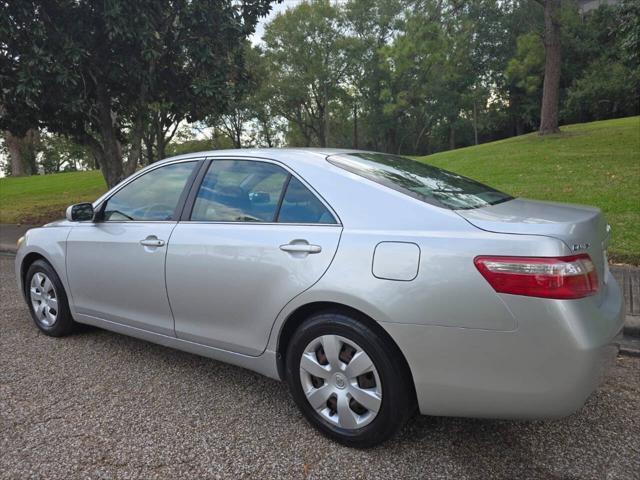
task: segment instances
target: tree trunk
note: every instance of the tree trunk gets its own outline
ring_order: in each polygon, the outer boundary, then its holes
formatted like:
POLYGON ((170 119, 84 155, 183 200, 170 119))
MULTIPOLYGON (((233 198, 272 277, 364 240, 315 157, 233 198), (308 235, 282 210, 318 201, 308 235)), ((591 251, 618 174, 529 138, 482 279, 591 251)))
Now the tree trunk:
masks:
POLYGON ((514 121, 514 125, 515 133, 516 137, 524 134, 524 125, 522 120, 520 116, 516 116, 514 121))
POLYGON ((5 132, 5 142, 9 153, 12 176, 22 176, 36 174, 37 170, 36 160, 37 155, 38 131, 34 129, 29 129, 22 138, 12 134, 8 131, 5 132))
POLYGON ((161 115, 155 112, 154 118, 156 145, 157 160, 164 159, 165 153, 164 132, 162 122, 161 115))
POLYGON ((324 137, 322 142, 321 147, 327 147, 329 143, 329 107, 328 88, 327 81, 325 81, 323 86, 324 90, 324 98, 323 121, 323 137, 324 137))
POLYGON ((22 160, 23 166, 27 175, 38 174, 37 159, 39 136, 39 131, 36 129, 29 129, 26 133, 22 140, 22 160))
POLYGON ((124 177, 122 166, 122 156, 119 148, 112 146, 105 148, 97 142, 89 144, 89 147, 96 162, 99 166, 108 188, 112 188, 125 178, 124 177))
POLYGON ((561 0, 544 0, 544 11, 545 33, 544 37, 545 55, 545 67, 541 113, 541 121, 539 131, 540 135, 544 135, 559 132, 558 123, 559 96, 561 64, 560 21, 559 17, 561 0))
POLYGON ((358 149, 358 116, 357 106, 358 105, 354 104, 353 109, 353 146, 354 149, 358 149))
POLYGON ((477 116, 477 104, 475 99, 474 97, 473 106, 473 123, 474 137, 475 145, 479 145, 478 137, 477 116))
POLYGON ((121 147, 117 137, 109 99, 102 87, 98 92, 98 117, 100 138, 101 142, 92 146, 95 155, 98 159, 102 173, 108 188, 112 188, 124 179, 123 160, 121 147))
POLYGON ((123 175, 127 177, 134 173, 138 165, 142 163, 142 156, 143 140, 145 125, 145 119, 146 115, 143 111, 139 111, 136 116, 131 132, 130 139, 130 145, 128 157, 126 164, 123 165, 123 175))
POLYGON ((242 123, 239 118, 235 118, 234 121, 235 122, 234 129, 234 144, 235 148, 239 149, 242 148, 242 140, 241 138, 243 126, 242 123))
POLYGON ((165 140, 163 135, 162 137, 158 139, 157 152, 158 152, 157 159, 158 160, 164 159, 166 156, 166 144, 165 140))
POLYGON ((149 165, 153 163, 155 161, 153 149, 153 139, 151 135, 145 135, 144 142, 146 153, 146 164, 149 165))
POLYGON ((456 147, 455 130, 454 123, 450 120, 449 127, 449 149, 453 151, 456 147))
POLYGON ((273 147, 273 144, 271 136, 270 127, 268 123, 268 121, 264 120, 263 122, 262 120, 263 129, 263 133, 268 147, 271 148, 273 147))
POLYGON ((22 159, 22 151, 21 138, 15 136, 8 131, 5 131, 5 143, 9 152, 11 172, 11 176, 24 176, 26 173, 22 159))
POLYGON ((326 133, 327 135, 326 122, 326 113, 325 106, 319 107, 318 118, 313 120, 315 127, 311 128, 313 133, 315 133, 318 140, 318 146, 322 148, 327 147, 327 140, 326 133), (319 125, 315 123, 319 121, 319 125))

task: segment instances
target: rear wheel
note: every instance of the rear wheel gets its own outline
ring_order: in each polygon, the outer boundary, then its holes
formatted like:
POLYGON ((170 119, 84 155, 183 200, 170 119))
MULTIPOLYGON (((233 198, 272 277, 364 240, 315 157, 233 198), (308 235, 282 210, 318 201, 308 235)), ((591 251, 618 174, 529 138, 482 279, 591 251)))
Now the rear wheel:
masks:
POLYGON ((43 260, 36 260, 29 268, 25 277, 25 293, 31 315, 37 327, 46 335, 58 337, 70 334, 75 329, 76 325, 71 316, 67 298, 64 288, 57 274, 50 264, 43 260))
POLYGON ((391 437, 414 411, 414 402, 409 376, 396 348, 357 319, 338 313, 323 313, 310 318, 301 325, 290 340, 286 358, 288 384, 295 401, 307 419, 322 432, 343 444, 354 447, 369 447, 380 443, 391 437))

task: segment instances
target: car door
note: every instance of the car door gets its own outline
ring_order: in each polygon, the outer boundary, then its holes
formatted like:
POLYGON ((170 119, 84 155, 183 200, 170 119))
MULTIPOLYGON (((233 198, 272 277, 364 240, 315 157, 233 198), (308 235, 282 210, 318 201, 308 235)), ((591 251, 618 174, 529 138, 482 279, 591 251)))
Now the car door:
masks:
POLYGON ((202 161, 190 160, 160 166, 142 174, 118 190, 97 208, 97 221, 77 224, 70 232, 67 242, 67 271, 71 288, 72 301, 77 315, 102 319, 158 333, 174 336, 173 320, 166 293, 164 270, 167 243, 176 224, 189 187, 202 161))
POLYGON ((272 325, 279 312, 291 299, 311 286, 322 276, 331 263, 339 242, 341 228, 334 213, 298 178, 282 166, 269 161, 216 159, 212 161, 198 189, 193 191, 192 211, 185 221, 181 221, 174 230, 168 249, 166 267, 168 293, 175 320, 176 337, 247 355, 259 355, 265 348, 272 325))

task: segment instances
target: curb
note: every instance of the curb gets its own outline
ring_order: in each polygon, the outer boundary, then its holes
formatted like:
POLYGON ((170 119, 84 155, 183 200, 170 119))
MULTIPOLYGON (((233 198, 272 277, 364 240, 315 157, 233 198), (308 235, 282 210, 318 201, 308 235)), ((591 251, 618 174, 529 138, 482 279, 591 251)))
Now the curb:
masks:
POLYGON ((625 334, 634 337, 640 337, 640 316, 636 315, 631 315, 627 314, 625 318, 625 322, 624 331, 625 334))
POLYGON ((640 338, 636 337, 632 337, 627 334, 623 335, 618 344, 619 350, 619 355, 623 355, 635 357, 640 357, 640 338))

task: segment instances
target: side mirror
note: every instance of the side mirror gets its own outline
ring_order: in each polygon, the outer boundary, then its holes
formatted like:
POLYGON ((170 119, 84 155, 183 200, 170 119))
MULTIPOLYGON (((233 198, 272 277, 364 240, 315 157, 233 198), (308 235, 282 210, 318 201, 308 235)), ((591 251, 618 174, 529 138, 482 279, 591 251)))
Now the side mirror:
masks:
POLYGON ((91 203, 80 203, 69 206, 66 210, 65 215, 67 220, 74 222, 85 221, 91 221, 94 217, 94 211, 93 207, 91 203))

